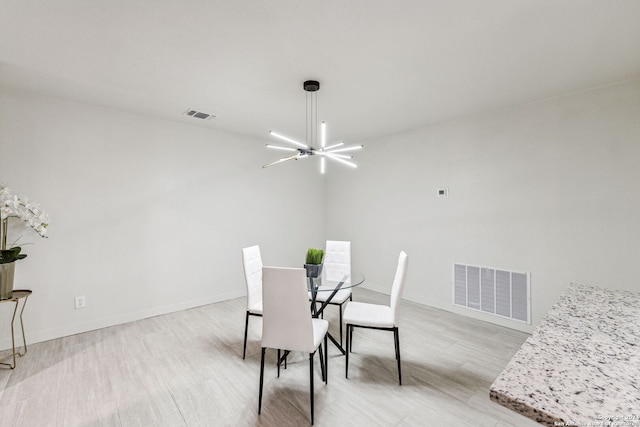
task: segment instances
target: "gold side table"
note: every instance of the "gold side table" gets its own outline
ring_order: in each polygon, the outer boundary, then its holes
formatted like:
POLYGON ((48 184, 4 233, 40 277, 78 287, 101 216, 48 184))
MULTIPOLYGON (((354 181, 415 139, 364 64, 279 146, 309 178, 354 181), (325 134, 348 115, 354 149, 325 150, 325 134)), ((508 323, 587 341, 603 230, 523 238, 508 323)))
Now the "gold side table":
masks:
POLYGON ((16 366, 16 354, 21 357, 27 353, 27 346, 24 329, 23 318, 23 314, 28 298, 32 294, 32 290, 13 290, 11 299, 0 300, 0 303, 14 302, 15 304, 11 325, 12 341, 12 354, 1 359, 0 360, 0 365, 8 366, 13 370, 16 366), (20 301, 20 300, 24 300, 20 312, 20 323, 23 341, 23 352, 16 353, 15 340, 14 324, 20 301), (13 365, 3 362, 6 360, 12 358, 13 360, 13 365))

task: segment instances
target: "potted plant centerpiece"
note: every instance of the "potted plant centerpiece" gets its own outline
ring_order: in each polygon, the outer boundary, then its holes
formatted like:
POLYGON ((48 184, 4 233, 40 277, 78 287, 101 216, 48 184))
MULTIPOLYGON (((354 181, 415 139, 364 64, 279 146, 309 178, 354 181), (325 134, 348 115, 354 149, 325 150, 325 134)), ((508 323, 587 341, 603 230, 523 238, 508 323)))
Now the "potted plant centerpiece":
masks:
POLYGON ((307 273, 307 277, 315 278, 319 277, 322 271, 324 254, 324 250, 321 249, 309 248, 306 255, 306 261, 304 265, 307 273))
POLYGON ((27 226, 33 229, 42 237, 48 237, 45 235, 49 221, 48 215, 40 209, 38 205, 30 201, 25 197, 12 194, 10 189, 5 184, 0 184, 0 300, 4 299, 8 299, 12 297, 15 268, 15 261, 23 259, 28 255, 21 253, 21 247, 16 245, 20 237, 16 238, 13 243, 7 247, 8 222, 9 218, 19 218, 27 226))

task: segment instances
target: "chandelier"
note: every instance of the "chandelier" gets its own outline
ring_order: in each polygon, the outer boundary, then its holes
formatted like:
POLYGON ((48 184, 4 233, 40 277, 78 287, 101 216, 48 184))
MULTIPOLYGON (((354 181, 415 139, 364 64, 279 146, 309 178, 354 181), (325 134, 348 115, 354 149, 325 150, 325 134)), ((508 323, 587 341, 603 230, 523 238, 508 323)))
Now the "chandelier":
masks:
POLYGON ((349 154, 343 154, 357 150, 362 149, 364 145, 358 145, 344 146, 344 142, 338 142, 328 146, 326 144, 326 124, 323 120, 320 125, 320 138, 318 143, 317 114, 317 92, 320 87, 320 82, 313 80, 304 81, 303 87, 306 92, 306 137, 304 143, 270 130, 270 135, 292 145, 293 146, 287 146, 268 144, 265 146, 269 149, 280 150, 295 153, 289 156, 281 158, 271 163, 266 164, 261 167, 265 168, 288 161, 309 158, 313 156, 318 156, 320 160, 320 173, 324 175, 326 168, 326 158, 353 168, 358 167, 352 160, 353 156, 349 154))

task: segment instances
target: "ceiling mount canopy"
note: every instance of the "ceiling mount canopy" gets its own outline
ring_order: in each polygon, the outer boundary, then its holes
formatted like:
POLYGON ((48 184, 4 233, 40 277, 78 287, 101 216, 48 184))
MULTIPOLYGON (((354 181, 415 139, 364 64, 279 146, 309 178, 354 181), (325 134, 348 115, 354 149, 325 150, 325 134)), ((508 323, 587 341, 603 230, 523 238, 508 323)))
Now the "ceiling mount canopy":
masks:
POLYGON ((303 87, 305 91, 309 92, 313 92, 318 91, 320 87, 320 83, 317 81, 313 80, 309 80, 304 82, 303 87))
POLYGON ((344 146, 344 142, 339 142, 326 147, 326 123, 322 120, 320 128, 320 141, 318 144, 317 111, 317 92, 320 88, 320 83, 315 80, 308 80, 303 83, 303 88, 306 92, 306 137, 304 143, 273 131, 269 134, 275 137, 292 145, 293 146, 286 146, 267 144, 266 148, 296 153, 289 156, 281 158, 273 162, 261 166, 265 168, 290 160, 296 160, 313 156, 319 156, 320 160, 320 173, 324 174, 326 169, 326 158, 327 158, 351 167, 356 168, 356 164, 352 162, 353 156, 344 153, 364 148, 363 145, 358 145, 344 146))

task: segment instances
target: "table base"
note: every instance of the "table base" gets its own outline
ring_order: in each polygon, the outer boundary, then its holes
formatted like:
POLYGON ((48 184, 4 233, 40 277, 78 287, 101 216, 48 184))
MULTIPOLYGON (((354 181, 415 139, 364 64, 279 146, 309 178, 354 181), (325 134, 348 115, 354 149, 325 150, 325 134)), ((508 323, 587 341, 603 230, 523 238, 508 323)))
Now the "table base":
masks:
POLYGON ((8 367, 11 369, 15 369, 16 365, 16 356, 23 357, 28 351, 24 329, 23 314, 28 298, 31 293, 29 290, 14 290, 12 299, 4 300, 1 302, 15 302, 15 305, 11 323, 12 345, 12 354, 0 359, 0 365, 8 367), (18 310, 20 299, 24 299, 19 317, 23 341, 23 352, 16 352, 15 339, 15 321, 18 310), (13 364, 4 362, 4 360, 12 359, 13 364))

